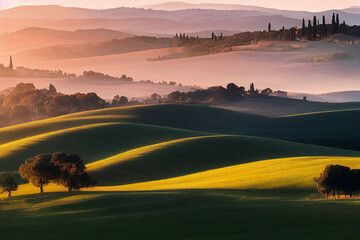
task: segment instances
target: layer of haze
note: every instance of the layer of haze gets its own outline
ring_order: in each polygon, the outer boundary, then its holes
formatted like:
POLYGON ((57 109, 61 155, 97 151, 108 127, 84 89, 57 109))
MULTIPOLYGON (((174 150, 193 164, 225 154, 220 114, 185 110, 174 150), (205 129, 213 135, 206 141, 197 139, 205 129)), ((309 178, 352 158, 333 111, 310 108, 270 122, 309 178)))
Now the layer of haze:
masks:
MULTIPOLYGON (((272 1, 264 0, 194 0, 187 2, 194 3, 201 3, 205 2, 212 3, 240 4, 245 5, 251 5, 274 8, 283 9, 296 10, 319 11, 331 9, 341 9, 353 6, 360 5, 360 0, 321 0, 317 1, 309 0, 298 1, 292 0, 270 0, 272 1)), ((99 9, 119 7, 125 6, 128 7, 134 7, 162 3, 167 1, 161 0, 135 0, 137 1, 129 0, 104 0, 100 1, 96 0, 0 0, 0 9, 2 9, 24 5, 42 5, 55 4, 65 6, 69 6, 89 8, 95 8, 99 9)))
MULTIPOLYGON (((263 89, 269 87, 275 90, 284 90, 289 92, 324 93, 329 92, 348 91, 360 89, 359 74, 360 50, 357 45, 345 45, 321 41, 317 42, 301 43, 283 42, 267 47, 270 43, 264 43, 260 49, 254 50, 246 49, 246 47, 236 47, 233 52, 181 59, 149 62, 146 59, 166 54, 168 49, 160 49, 105 56, 47 61, 14 58, 15 67, 21 65, 33 68, 48 69, 61 69, 65 71, 78 74, 86 70, 92 70, 118 76, 125 74, 132 77, 136 80, 173 81, 187 85, 195 84, 204 87, 220 85, 226 86, 227 83, 231 82, 248 87, 253 82, 257 88, 263 89)), ((93 91, 99 93, 102 97, 109 98, 117 94, 127 94, 131 96, 145 96, 139 93, 126 92, 126 86, 112 86, 87 84, 71 85, 58 79, 52 79, 50 82, 59 88, 63 93, 78 91, 82 92, 93 91)), ((0 90, 12 86, 18 82, 33 82, 39 87, 45 87, 50 83, 47 79, 38 80, 30 79, 3 79, 0 83, 0 90)), ((0 62, 8 62, 8 57, 0 57, 0 62)))

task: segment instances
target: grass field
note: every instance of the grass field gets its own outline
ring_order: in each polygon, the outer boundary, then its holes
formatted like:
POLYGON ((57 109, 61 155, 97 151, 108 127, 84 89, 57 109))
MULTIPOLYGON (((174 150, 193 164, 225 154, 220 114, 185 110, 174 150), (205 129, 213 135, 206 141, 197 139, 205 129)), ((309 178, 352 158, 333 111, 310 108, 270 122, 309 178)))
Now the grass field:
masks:
POLYGON ((305 198, 303 194, 289 194, 280 192, 213 190, 194 191, 184 190, 182 191, 115 193, 100 192, 96 193, 60 193, 15 197, 10 201, 6 199, 2 203, 0 218, 2 223, 0 227, 1 235, 4 239, 16 239, 21 240, 35 239, 39 240, 48 239, 127 239, 131 240, 148 239, 201 239, 208 240, 226 239, 230 240, 245 239, 255 240, 260 239, 283 240, 294 239, 298 240, 309 239, 356 239, 360 232, 357 219, 360 212, 359 202, 355 200, 345 200, 329 201, 305 198))
POLYGON ((127 239, 306 239, 355 239, 360 232, 356 219, 360 211, 358 200, 335 200, 327 201, 317 192, 313 178, 318 176, 327 164, 339 164, 360 169, 360 154, 359 150, 360 129, 358 125, 360 118, 360 110, 347 110, 319 112, 272 118, 246 113, 205 106, 165 105, 150 105, 113 108, 77 113, 0 129, 0 171, 15 171, 26 158, 42 153, 51 153, 60 151, 80 154, 86 163, 90 175, 98 180, 98 186, 79 192, 68 193, 63 187, 51 184, 44 187, 46 194, 36 194, 40 190, 29 184, 22 184, 10 200, 5 198, 5 194, 1 194, 0 213, 0 236, 6 239, 127 239))

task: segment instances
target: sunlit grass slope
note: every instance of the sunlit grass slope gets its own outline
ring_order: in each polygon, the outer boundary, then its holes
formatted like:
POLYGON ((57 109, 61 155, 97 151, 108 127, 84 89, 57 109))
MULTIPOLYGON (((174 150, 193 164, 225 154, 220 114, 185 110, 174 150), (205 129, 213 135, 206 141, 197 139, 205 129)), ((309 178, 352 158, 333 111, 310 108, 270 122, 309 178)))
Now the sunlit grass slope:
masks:
POLYGON ((98 185, 116 185, 135 182, 139 182, 173 177, 244 163, 269 159, 290 157, 309 156, 360 156, 359 152, 328 148, 316 146, 263 138, 242 136, 218 135, 210 136, 196 137, 174 140, 131 150, 87 165, 88 169, 92 176, 98 179, 98 185))
POLYGON ((3 171, 12 171, 17 170, 20 165, 28 158, 43 153, 51 153, 61 151, 71 153, 79 153, 85 162, 89 163, 106 158, 125 151, 144 146, 182 138, 196 136, 204 135, 205 133, 163 127, 129 123, 99 123, 80 126, 41 134, 0 145, 0 169, 3 171))
POLYGON ((186 189, 230 189, 253 190, 267 190, 286 189, 290 191, 301 190, 309 190, 315 192, 316 187, 313 178, 319 176, 324 169, 326 165, 335 164, 339 164, 358 169, 360 168, 360 158, 348 157, 299 157, 297 158, 291 158, 267 160, 242 164, 234 166, 206 171, 189 175, 168 179, 115 187, 108 187, 98 188, 95 190, 114 191, 138 191, 161 190, 186 189))
MULTIPOLYGON (((186 175, 159 180, 129 184, 115 186, 116 180, 125 182, 131 180, 131 178, 126 178, 128 173, 123 176, 116 176, 124 172, 118 172, 116 168, 106 172, 109 176, 105 177, 103 173, 99 186, 84 191, 105 192, 132 191, 144 191, 200 189, 220 189, 272 191, 286 191, 290 193, 302 192, 311 193, 316 193, 316 186, 313 178, 319 176, 326 166, 332 164, 338 164, 347 166, 354 169, 360 169, 360 157, 348 157, 321 156, 317 157, 297 157, 274 159, 240 164, 186 175), (115 184, 111 186, 101 186, 101 183, 107 180, 115 184)), ((20 186, 18 191, 14 192, 14 196, 33 194, 39 192, 39 189, 30 184, 26 184, 20 186)), ((51 192, 68 191, 64 187, 52 184, 45 187, 45 192, 51 192)), ((148 175, 147 178, 154 178, 167 175, 160 172, 155 176, 148 175)), ((135 173, 133 178, 137 177, 137 181, 146 178, 135 173)), ((6 197, 4 192, 0 197, 6 197)), ((169 168, 170 173, 175 171, 169 168)), ((187 168, 182 171, 186 172, 187 168)), ((93 175, 94 172, 90 171, 93 175)))
POLYGON ((239 112, 210 107, 204 106, 170 105, 155 105, 151 106, 127 108, 109 109, 75 114, 74 116, 85 116, 99 114, 114 114, 121 111, 121 114, 134 116, 123 120, 126 121, 165 126, 185 129, 227 134, 236 134, 257 136, 281 139, 325 146, 355 150, 360 150, 360 127, 358 123, 360 122, 360 110, 338 110, 278 118, 271 118, 239 112))
POLYGON ((77 113, 51 119, 13 126, 8 128, 4 128, 0 129, 0 143, 4 143, 53 131, 63 130, 69 128, 92 124, 114 122, 140 123, 144 124, 223 134, 237 134, 266 137, 333 147, 360 150, 360 110, 355 110, 335 111, 329 112, 299 115, 289 117, 277 118, 271 118, 240 112, 205 106, 179 105, 163 104, 165 105, 149 105, 111 108, 77 113))
POLYGON ((0 144, 6 143, 28 137, 59 130, 86 125, 92 124, 114 122, 121 122, 138 123, 193 130, 219 132, 225 132, 230 133, 245 124, 256 122, 261 119, 265 119, 264 117, 226 110, 213 108, 206 106, 172 105, 138 105, 140 106, 119 107, 88 111, 66 115, 54 118, 22 124, 4 128, 0 128, 0 144))
POLYGON ((273 192, 220 190, 190 191, 114 193, 105 192, 95 193, 65 193, 43 194, 15 197, 10 200, 2 199, 0 211, 0 230, 2 239, 13 240, 29 240, 50 239, 54 240, 73 239, 91 239, 162 240, 181 240, 185 239, 200 240, 217 240, 221 239, 232 240, 244 239, 249 240, 265 239, 270 240, 295 240, 314 239, 318 240, 357 239, 360 233, 358 219, 360 211, 359 200, 320 201, 315 199, 304 199, 304 195, 273 192))
POLYGON ((99 116, 95 116, 79 117, 67 118, 61 117, 53 118, 26 123, 3 128, 0 128, 0 145, 8 142, 15 141, 20 139, 34 136, 51 132, 63 130, 68 128, 72 128, 86 125, 103 123, 116 122, 120 122, 126 118, 131 118, 131 116, 123 115, 103 115, 99 116))

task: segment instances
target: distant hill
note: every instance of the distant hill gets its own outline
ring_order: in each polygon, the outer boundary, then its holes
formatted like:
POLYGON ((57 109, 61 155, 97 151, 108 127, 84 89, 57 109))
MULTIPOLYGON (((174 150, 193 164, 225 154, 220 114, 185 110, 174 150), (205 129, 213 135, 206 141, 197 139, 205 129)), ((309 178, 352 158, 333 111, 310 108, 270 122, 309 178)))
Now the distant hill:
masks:
POLYGON ((360 102, 360 91, 343 91, 339 92, 335 92, 320 94, 311 94, 295 93, 290 95, 291 98, 300 99, 301 99, 305 96, 306 96, 308 100, 312 101, 325 102, 360 102))
POLYGON ((271 9, 262 7, 245 5, 236 4, 232 4, 210 3, 199 3, 199 4, 183 2, 166 2, 158 4, 141 6, 142 8, 149 9, 158 10, 173 11, 177 10, 194 9, 205 9, 226 10, 238 10, 257 11, 261 11, 265 12, 271 10, 276 11, 276 9, 271 9))
POLYGON ((52 28, 66 30, 71 30, 87 28, 105 28, 129 32, 133 31, 138 32, 166 33, 185 32, 194 32, 212 30, 244 31, 259 30, 266 30, 268 22, 272 22, 274 29, 279 29, 283 26, 287 27, 300 26, 302 18, 311 19, 315 15, 320 19, 324 14, 329 22, 333 12, 340 14, 341 21, 345 20, 349 24, 360 24, 360 17, 357 12, 345 11, 327 11, 315 13, 310 12, 281 10, 249 6, 238 5, 204 4, 196 5, 177 3, 160 5, 160 8, 166 9, 169 4, 171 11, 137 8, 119 8, 99 10, 79 8, 62 7, 53 5, 47 6, 24 6, 0 11, 0 32, 12 31, 28 27, 35 27, 52 28))
POLYGON ((132 52, 153 49, 168 48, 173 46, 173 39, 171 38, 140 37, 134 37, 121 40, 115 39, 108 41, 95 42, 91 43, 86 43, 58 45, 50 46, 42 48, 30 50, 18 53, 16 56, 22 58, 29 58, 46 60, 53 59, 61 59, 80 58, 96 56, 100 56, 132 52))
POLYGON ((34 27, 57 29, 71 31, 79 29, 103 28, 132 33, 139 35, 160 34, 173 34, 182 32, 185 33, 219 30, 240 32, 244 31, 263 30, 267 29, 267 24, 271 21, 275 29, 280 29, 283 25, 287 28, 295 26, 300 26, 301 20, 279 16, 273 16, 269 15, 261 16, 244 16, 238 15, 237 17, 229 18, 227 16, 215 18, 207 17, 194 19, 184 16, 182 20, 161 18, 138 18, 116 19, 108 18, 76 19, 78 18, 55 20, 33 19, 28 19, 0 18, 0 32, 7 32, 14 31, 25 28, 34 27))
POLYGON ((349 8, 343 9, 344 12, 356 14, 360 14, 360 7, 358 6, 354 6, 349 8))
POLYGON ((133 37, 134 35, 127 33, 106 29, 87 29, 72 31, 67 31, 43 28, 35 27, 27 28, 18 31, 0 35, 0 52, 3 54, 17 52, 35 48, 44 47, 52 45, 63 44, 69 44, 91 42, 104 41, 108 41, 114 39, 119 39, 119 40, 130 37, 133 37))

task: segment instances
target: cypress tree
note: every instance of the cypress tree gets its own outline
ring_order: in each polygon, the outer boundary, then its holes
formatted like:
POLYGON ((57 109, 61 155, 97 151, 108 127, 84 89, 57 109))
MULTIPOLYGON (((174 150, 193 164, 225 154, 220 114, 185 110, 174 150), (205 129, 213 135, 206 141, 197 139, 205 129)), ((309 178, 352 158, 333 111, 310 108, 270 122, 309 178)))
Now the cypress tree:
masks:
POLYGON ((336 33, 340 32, 339 31, 339 24, 340 26, 339 18, 339 14, 337 14, 336 17, 336 33))
POLYGON ((14 70, 13 61, 12 60, 12 56, 10 56, 10 60, 9 67, 7 67, 11 70, 14 70))
POLYGON ((332 33, 334 34, 336 31, 336 26, 335 13, 333 13, 332 18, 332 33))
POLYGON ((317 38, 317 20, 316 16, 314 16, 313 21, 313 40, 316 40, 317 38))
POLYGON ((327 36, 327 29, 325 16, 323 15, 322 30, 322 32, 323 36, 327 36))
POLYGON ((309 20, 308 23, 308 32, 307 33, 308 37, 307 35, 309 41, 310 40, 312 39, 312 27, 311 20, 309 20))
POLYGON ((271 32, 271 23, 269 23, 268 26, 268 32, 271 32))
POLYGON ((302 36, 305 36, 305 32, 306 28, 305 24, 305 20, 303 17, 302 26, 302 32, 301 30, 302 36))

